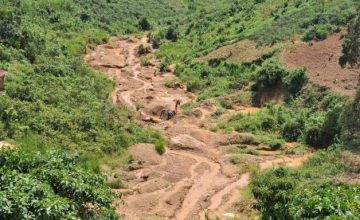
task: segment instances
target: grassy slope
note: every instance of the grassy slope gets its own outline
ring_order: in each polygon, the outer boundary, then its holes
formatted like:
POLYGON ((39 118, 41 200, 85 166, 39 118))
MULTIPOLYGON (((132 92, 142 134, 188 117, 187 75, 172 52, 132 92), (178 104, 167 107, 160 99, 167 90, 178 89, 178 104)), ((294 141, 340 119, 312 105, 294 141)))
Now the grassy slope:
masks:
MULTIPOLYGON (((274 0, 254 5, 252 1, 242 1, 237 5, 231 6, 233 1, 228 0, 216 1, 197 1, 193 4, 188 1, 177 1, 154 0, 143 2, 126 0, 116 1, 109 0, 67 1, 54 0, 26 1, 17 2, 1 0, 0 23, 0 66, 13 74, 7 78, 5 91, 0 92, 0 138, 23 140, 26 145, 30 145, 29 140, 36 138, 36 145, 60 146, 70 150, 76 149, 93 154, 116 155, 129 145, 136 142, 156 142, 160 137, 152 131, 138 127, 127 119, 131 117, 126 110, 113 107, 108 101, 108 95, 112 88, 112 83, 84 65, 80 56, 86 43, 100 43, 113 34, 138 32, 137 23, 140 18, 147 17, 152 24, 162 26, 169 23, 186 24, 178 26, 182 37, 177 43, 165 43, 159 51, 159 55, 174 60, 190 59, 210 51, 224 44, 246 38, 255 39, 258 43, 268 44, 291 37, 296 33, 308 32, 312 36, 312 26, 316 27, 315 34, 334 31, 336 26, 353 15, 353 1, 349 0, 344 1, 334 0, 325 1, 324 7, 316 1, 309 0, 297 7, 295 1, 286 1, 274 0), (336 20, 332 21, 326 18, 327 14, 336 14, 336 20), (325 16, 325 21, 317 22, 318 15, 325 16), (309 27, 300 25, 311 19, 309 27), (295 15, 299 16, 294 20, 288 20, 295 15), (302 11, 307 11, 308 16, 303 16, 302 11), (285 1, 290 3, 285 7, 285 1)), ((242 67, 225 64, 225 68, 213 70, 210 66, 197 67, 205 64, 194 64, 198 70, 193 71, 191 66, 186 66, 183 72, 179 72, 180 77, 188 77, 189 83, 198 80, 199 76, 209 74, 214 78, 206 89, 201 98, 206 99, 216 90, 218 97, 222 98, 224 94, 238 89, 243 83, 247 83, 248 93, 251 84, 256 84, 259 80, 257 73, 263 66, 258 64, 242 67), (239 77, 232 75, 224 77, 224 71, 235 72, 239 77), (233 80, 238 78, 244 80, 234 84, 233 80), (242 72, 249 73, 242 76, 242 72)), ((255 119, 262 126, 265 118, 265 132, 278 132, 284 121, 272 118, 267 112, 254 119, 241 119, 250 124, 255 119)), ((290 108, 305 108, 316 100, 316 91, 310 91, 310 96, 290 103, 290 108)), ((326 121, 326 113, 318 109, 312 110, 310 105, 309 115, 315 113, 312 123, 322 130, 326 121)), ((295 117, 287 115, 285 119, 295 117)))
POLYGON ((8 138, 19 139, 29 132, 37 135, 50 145, 58 145, 71 149, 86 149, 95 152, 113 153, 134 142, 153 142, 158 137, 151 132, 140 128, 128 121, 129 113, 124 109, 114 108, 108 101, 108 95, 112 88, 112 83, 84 65, 80 55, 87 43, 100 43, 106 40, 108 36, 121 33, 130 33, 139 31, 137 24, 141 17, 147 17, 153 26, 158 25, 182 14, 184 10, 182 3, 177 7, 171 6, 167 1, 155 0, 146 3, 123 0, 119 1, 64 1, 52 0, 50 1, 22 1, 18 3, 11 1, 3 1, 1 11, 4 22, 10 26, 3 29, 3 34, 0 39, 2 59, 0 61, 0 66, 13 74, 7 78, 5 91, 1 93, 0 97, 2 104, 0 108, 1 122, 0 138, 8 138))
POLYGON ((140 127, 132 122, 130 113, 125 109, 112 106, 108 99, 114 84, 90 68, 83 63, 82 56, 86 44, 97 44, 106 41, 110 35, 141 32, 138 28, 138 20, 145 16, 154 27, 184 14, 183 4, 173 5, 163 0, 151 0, 146 2, 123 0, 119 1, 103 0, 80 1, 76 0, 28 0, 20 1, 0 0, 0 68, 8 70, 4 91, 0 91, 0 138, 15 142, 17 149, 0 152, 0 204, 0 219, 117 219, 111 204, 114 197, 104 182, 106 178, 94 174, 99 171, 99 163, 118 164, 124 151, 129 145, 139 142, 158 142, 162 139, 159 134, 151 130, 140 127), (67 151, 79 151, 85 156, 80 157, 67 151), (85 203, 94 207, 85 208, 85 203), (66 151, 58 150, 63 147, 66 151))
POLYGON ((323 35, 336 30, 338 26, 345 25, 355 14, 355 6, 358 0, 325 0, 323 5, 320 1, 313 0, 305 1, 295 1, 275 0, 261 1, 257 4, 252 0, 240 1, 224 2, 223 7, 211 13, 204 13, 199 11, 179 27, 183 36, 177 43, 165 44, 160 48, 158 55, 162 57, 168 57, 174 60, 190 60, 195 57, 203 55, 221 46, 245 39, 253 39, 259 44, 271 44, 275 42, 290 38, 297 34, 312 37, 317 34, 323 35))
MULTIPOLYGON (((359 190, 358 186, 348 185, 345 180, 339 180, 341 176, 355 176, 359 174, 359 165, 354 162, 358 159, 346 150, 356 150, 358 141, 358 121, 353 121, 354 113, 343 109, 354 109, 358 104, 358 98, 351 103, 347 103, 347 98, 324 90, 315 86, 310 86, 289 96, 290 88, 285 89, 287 99, 283 106, 277 107, 271 104, 254 115, 235 115, 228 121, 220 124, 219 128, 227 131, 252 132, 258 135, 256 142, 264 143, 276 147, 285 141, 298 141, 314 147, 322 147, 333 146, 326 150, 319 150, 311 161, 300 170, 271 170, 254 178, 252 186, 252 191, 258 202, 257 206, 265 219, 270 217, 282 219, 323 218, 331 215, 335 218, 355 217, 360 215, 359 200, 349 201, 359 190), (353 126, 354 131, 349 133, 349 126, 353 126), (339 193, 345 196, 337 200, 339 193), (319 196, 327 199, 318 201, 319 196)), ((322 1, 293 1, 269 0, 255 5, 252 1, 243 1, 237 6, 229 6, 225 9, 208 14, 199 12, 187 23, 179 26, 180 36, 176 43, 164 43, 158 52, 159 57, 166 57, 168 61, 186 61, 177 67, 177 74, 190 91, 198 93, 197 103, 183 107, 186 112, 191 113, 191 108, 209 99, 215 99, 219 109, 214 117, 222 113, 221 108, 232 108, 234 104, 249 105, 259 93, 278 85, 298 85, 300 77, 288 78, 287 70, 283 69, 274 56, 265 57, 250 64, 235 64, 219 60, 214 60, 208 63, 196 62, 194 58, 205 54, 223 45, 244 39, 254 40, 259 44, 269 44, 299 36, 304 40, 321 39, 345 26, 354 17, 357 1, 340 1, 336 0, 322 1)))

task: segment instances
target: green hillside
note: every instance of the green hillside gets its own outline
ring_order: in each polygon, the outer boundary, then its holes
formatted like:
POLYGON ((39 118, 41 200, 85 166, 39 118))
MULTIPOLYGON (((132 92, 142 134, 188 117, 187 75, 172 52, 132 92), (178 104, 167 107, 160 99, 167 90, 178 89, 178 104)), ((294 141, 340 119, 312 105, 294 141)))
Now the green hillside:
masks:
POLYGON ((219 47, 224 45, 229 44, 245 39, 255 40, 260 45, 266 45, 281 41, 290 39, 296 35, 300 35, 304 40, 323 39, 330 34, 337 31, 348 23, 356 14, 356 5, 360 2, 357 0, 324 0, 320 1, 314 0, 301 1, 293 0, 274 0, 260 1, 247 0, 243 1, 232 1, 228 6, 210 13, 207 13, 201 10, 195 13, 178 28, 182 36, 178 42, 169 44, 164 44, 157 54, 162 57, 168 57, 174 60, 179 60, 190 59, 206 54, 219 47))
POLYGON ((163 149, 165 141, 160 132, 136 123, 133 114, 126 108, 112 105, 109 96, 115 84, 84 63, 83 58, 86 48, 105 43, 111 35, 145 35, 151 31, 153 46, 159 47, 155 54, 161 59, 164 71, 171 64, 176 63, 175 73, 179 78, 179 83, 186 85, 187 91, 197 94, 197 100, 182 106, 184 114, 191 114, 192 110, 210 100, 217 106, 217 112, 211 118, 217 125, 206 129, 221 132, 252 132, 255 138, 254 142, 276 148, 287 142, 297 142, 300 147, 286 154, 294 154, 310 147, 319 150, 301 169, 281 168, 258 173, 252 178, 251 188, 254 207, 261 219, 357 219, 360 215, 359 185, 337 179, 346 176, 359 176, 360 168, 358 158, 360 139, 360 89, 352 99, 313 84, 309 85, 305 69, 289 70, 277 59, 278 49, 250 63, 233 63, 225 59, 213 59, 205 63, 197 59, 220 47, 247 39, 255 41, 258 46, 271 45, 296 38, 308 42, 324 40, 332 34, 349 29, 345 35, 344 54, 340 61, 344 65, 359 66, 359 0, 353 0, 160 0, 0 0, 0 69, 6 71, 5 88, 0 91, 0 141, 5 140, 17 147, 7 150, 0 149, 0 219, 119 219, 111 202, 117 195, 112 194, 100 169, 101 165, 116 167, 125 161, 134 160, 125 153, 129 146, 139 143, 152 143, 163 149), (255 106, 261 108, 259 112, 249 115, 238 113, 223 121, 219 119, 226 109, 234 109, 236 105, 255 106), (281 105, 275 102, 259 103, 259 96, 279 85, 285 98, 281 105))

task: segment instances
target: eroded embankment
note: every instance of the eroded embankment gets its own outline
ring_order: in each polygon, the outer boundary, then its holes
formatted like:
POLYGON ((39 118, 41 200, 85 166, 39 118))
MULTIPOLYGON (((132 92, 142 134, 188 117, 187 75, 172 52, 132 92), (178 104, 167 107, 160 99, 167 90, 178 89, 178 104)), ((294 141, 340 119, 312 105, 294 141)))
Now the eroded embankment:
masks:
MULTIPOLYGON (((115 105, 122 104, 133 110, 139 123, 160 130, 167 139, 169 144, 169 148, 164 155, 160 156, 154 151, 151 145, 145 144, 136 145, 130 149, 130 153, 137 159, 138 164, 133 164, 121 169, 122 177, 126 185, 126 189, 115 190, 123 193, 123 202, 117 202, 117 211, 127 219, 135 220, 154 216, 171 219, 188 219, 197 218, 204 219, 204 213, 209 212, 222 217, 224 213, 233 212, 232 204, 239 198, 239 189, 249 184, 250 173, 239 174, 237 170, 219 150, 219 145, 233 144, 235 139, 241 139, 241 134, 225 134, 212 132, 201 128, 201 126, 217 108, 201 107, 197 109, 203 113, 199 118, 182 115, 180 112, 173 120, 167 121, 160 120, 159 113, 162 109, 174 109, 175 100, 181 100, 181 103, 186 103, 191 101, 190 95, 182 88, 166 88, 165 83, 170 80, 176 79, 172 73, 159 73, 159 62, 151 53, 141 57, 136 52, 140 44, 147 46, 147 38, 122 37, 111 39, 108 44, 99 46, 86 55, 86 61, 92 66, 102 71, 116 82, 116 87, 112 94, 112 100, 115 105), (145 66, 144 58, 148 62, 145 66)), ((299 166, 308 156, 286 157, 275 155, 259 156, 256 160, 262 170, 277 164, 284 164, 290 166, 299 166)))

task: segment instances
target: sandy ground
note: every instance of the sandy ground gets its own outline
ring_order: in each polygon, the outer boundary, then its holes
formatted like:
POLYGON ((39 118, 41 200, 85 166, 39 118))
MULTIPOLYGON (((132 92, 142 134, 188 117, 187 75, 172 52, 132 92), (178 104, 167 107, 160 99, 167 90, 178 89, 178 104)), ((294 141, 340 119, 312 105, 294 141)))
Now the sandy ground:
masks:
MULTIPOLYGON (((236 143, 247 134, 225 134, 212 132, 204 129, 200 125, 209 120, 209 115, 217 110, 212 106, 201 106, 197 108, 202 114, 199 118, 182 115, 180 111, 176 117, 168 121, 164 121, 159 118, 159 112, 163 109, 174 109, 175 100, 181 100, 182 104, 191 101, 191 96, 182 88, 170 89, 164 85, 167 80, 176 79, 173 73, 159 73, 159 61, 151 54, 145 55, 153 64, 146 67, 141 66, 140 61, 143 57, 137 56, 137 47, 141 44, 147 45, 147 38, 123 37, 111 38, 108 44, 99 46, 87 54, 85 58, 88 63, 95 68, 99 69, 116 82, 116 87, 111 96, 114 105, 124 105, 134 112, 138 123, 160 130, 168 141, 168 148, 165 154, 161 156, 155 152, 153 145, 145 144, 139 144, 131 147, 129 151, 139 162, 136 166, 132 165, 121 170, 127 175, 123 179, 127 188, 114 191, 123 193, 122 200, 116 201, 117 212, 122 215, 124 219, 134 220, 141 219, 175 219, 179 220, 196 219, 205 219, 205 212, 218 216, 222 219, 228 219, 230 213, 235 212, 233 205, 238 199, 240 195, 239 190, 249 184, 250 173, 240 173, 229 161, 227 155, 223 154, 219 147, 236 143)), ((274 154, 265 156, 258 156, 255 161, 260 161, 259 168, 264 169, 281 164, 289 166, 298 166, 307 159, 306 155, 287 157, 274 154)), ((252 113, 258 110, 254 108, 237 108, 243 112, 252 113)))

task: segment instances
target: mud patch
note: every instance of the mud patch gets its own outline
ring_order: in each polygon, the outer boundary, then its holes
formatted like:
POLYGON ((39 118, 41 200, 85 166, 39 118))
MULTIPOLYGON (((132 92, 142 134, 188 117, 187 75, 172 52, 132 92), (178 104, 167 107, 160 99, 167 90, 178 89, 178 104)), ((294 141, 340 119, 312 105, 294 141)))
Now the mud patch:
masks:
POLYGON ((179 181, 185 178, 187 178, 191 177, 190 168, 190 167, 196 163, 194 159, 183 156, 170 154, 166 154, 166 164, 159 169, 164 172, 165 172, 165 174, 163 178, 168 181, 174 183, 179 181), (181 166, 178 165, 181 164, 181 166))
POLYGON ((137 159, 141 161, 143 165, 156 165, 161 163, 162 159, 162 158, 155 150, 154 145, 150 144, 138 144, 133 146, 129 149, 129 153, 135 157, 137 159))

